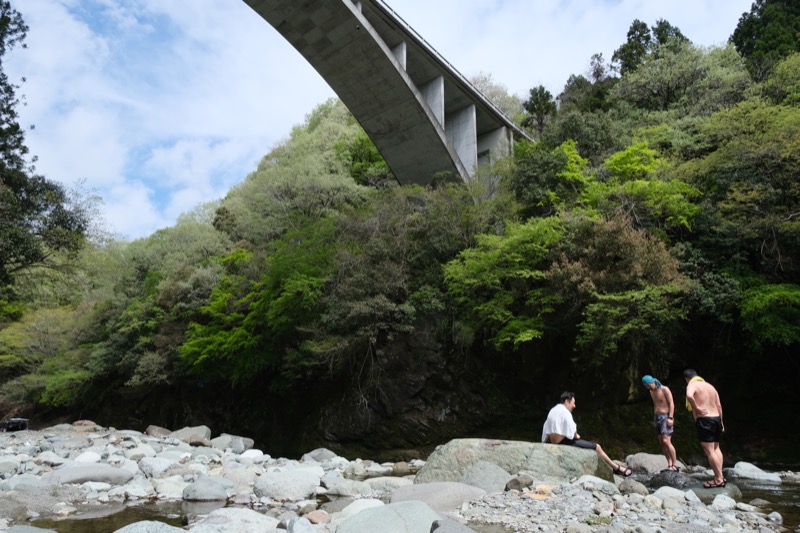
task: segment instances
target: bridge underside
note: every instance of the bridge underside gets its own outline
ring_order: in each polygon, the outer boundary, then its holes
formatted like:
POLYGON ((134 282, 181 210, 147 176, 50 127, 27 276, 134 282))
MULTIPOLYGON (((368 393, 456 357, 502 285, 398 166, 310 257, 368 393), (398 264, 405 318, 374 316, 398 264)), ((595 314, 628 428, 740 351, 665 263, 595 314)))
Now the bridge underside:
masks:
POLYGON ((327 82, 362 126, 401 183, 429 183, 434 176, 442 173, 468 181, 478 164, 509 154, 513 134, 528 135, 501 113, 382 2, 373 0, 244 0, 261 16, 280 32, 309 62, 327 82))

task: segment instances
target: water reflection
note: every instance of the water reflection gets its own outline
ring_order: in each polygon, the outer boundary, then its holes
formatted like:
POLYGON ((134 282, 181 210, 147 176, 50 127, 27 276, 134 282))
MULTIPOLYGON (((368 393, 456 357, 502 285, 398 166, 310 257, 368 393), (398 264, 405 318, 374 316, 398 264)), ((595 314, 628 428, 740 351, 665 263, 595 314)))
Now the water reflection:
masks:
MULTIPOLYGON (((55 519, 48 518, 32 521, 31 525, 39 528, 53 530, 59 533, 111 533, 130 524, 141 521, 159 521, 175 527, 182 527, 182 518, 186 513, 184 504, 179 501, 169 503, 145 503, 133 506, 117 505, 106 505, 82 508, 78 513, 67 518, 55 519)), ((203 512, 207 513, 221 506, 217 505, 203 512)))
MULTIPOLYGON (((33 526, 56 531, 60 533, 111 533, 129 524, 141 521, 159 521, 180 528, 186 520, 193 521, 196 517, 205 515, 225 505, 221 502, 169 502, 167 503, 144 503, 137 505, 107 505, 82 508, 78 514, 62 519, 42 519, 31 522, 33 526)), ((792 531, 800 526, 800 485, 787 483, 779 484, 740 480, 735 482, 742 492, 742 501, 746 503, 758 498, 769 501, 760 509, 768 513, 774 511, 780 513, 784 521, 783 526, 792 531)), ((508 533, 509 530, 499 525, 482 525, 470 524, 477 533, 508 533)))

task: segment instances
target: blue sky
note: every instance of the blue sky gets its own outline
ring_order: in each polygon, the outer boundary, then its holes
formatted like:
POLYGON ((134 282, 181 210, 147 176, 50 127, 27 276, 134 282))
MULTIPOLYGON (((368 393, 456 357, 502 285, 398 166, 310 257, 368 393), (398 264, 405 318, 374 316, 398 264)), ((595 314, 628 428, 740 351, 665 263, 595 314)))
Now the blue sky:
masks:
MULTIPOLYGON (((203 203, 218 199, 254 169, 259 159, 291 132, 316 105, 335 95, 320 77, 282 37, 241 0, 11 0, 30 28, 26 49, 15 49, 4 62, 11 81, 27 78, 21 89, 27 104, 20 108, 21 124, 36 126, 27 135, 27 145, 38 158, 37 172, 68 186, 80 182, 103 197, 101 209, 108 230, 132 240, 174 224, 178 216, 203 203)), ((607 59, 626 38, 627 29, 636 17, 652 26, 659 18, 667 19, 695 43, 707 46, 724 44, 752 0, 391 0, 386 2, 466 77, 485 72, 515 95, 525 96, 530 88, 542 84, 556 96, 570 75, 585 73, 592 53, 602 53, 607 59)))

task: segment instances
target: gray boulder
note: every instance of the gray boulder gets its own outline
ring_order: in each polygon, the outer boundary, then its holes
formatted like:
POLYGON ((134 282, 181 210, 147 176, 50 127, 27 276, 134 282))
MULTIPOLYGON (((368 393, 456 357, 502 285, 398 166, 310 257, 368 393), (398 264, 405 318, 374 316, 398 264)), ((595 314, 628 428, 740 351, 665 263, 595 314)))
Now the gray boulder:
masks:
POLYGON ((709 505, 711 504, 716 496, 723 493, 736 501, 741 501, 742 497, 742 492, 735 484, 727 483, 725 487, 715 488, 704 488, 702 484, 693 485, 689 487, 704 504, 709 505))
POLYGON ((309 498, 315 495, 320 482, 320 476, 306 469, 297 469, 295 470, 269 472, 259 477, 254 484, 254 494, 259 497, 266 497, 277 500, 286 500, 297 501, 309 498))
POLYGON ((509 473, 527 473, 537 480, 551 482, 563 483, 584 475, 591 475, 613 482, 613 474, 610 468, 597 456, 596 452, 571 446, 515 441, 480 439, 456 439, 438 447, 431 455, 416 476, 415 483, 425 483, 447 481, 459 481, 472 466, 481 461, 493 463, 509 473))
POLYGON ((620 483, 618 488, 622 494, 639 494, 645 496, 649 495, 649 491, 645 485, 640 482, 630 478, 624 478, 620 483))
POLYGON ((368 508, 344 520, 336 529, 336 533, 430 533, 433 522, 440 519, 439 515, 422 502, 416 501, 393 502, 387 505, 368 508))
POLYGON ((148 478, 158 478, 171 467, 176 464, 173 460, 167 458, 157 457, 144 457, 138 462, 138 466, 142 473, 148 478))
POLYGON ((685 475, 680 472, 668 471, 659 472, 651 477, 648 483, 650 487, 655 489, 666 486, 681 489, 695 482, 694 480, 685 475))
POLYGON ((775 473, 766 472, 751 463, 743 462, 737 462, 732 469, 725 469, 725 476, 732 479, 744 479, 762 481, 777 483, 781 483, 781 477, 779 474, 775 473))
POLYGON ((207 426, 201 425, 203 426, 185 427, 177 431, 173 431, 170 436, 191 444, 192 442, 205 441, 210 441, 211 431, 207 426))
POLYGON ((245 508, 228 507, 215 510, 193 527, 190 529, 194 533, 271 533, 275 531, 279 523, 278 519, 264 515, 253 510, 245 508))
MULTIPOLYGON (((626 456, 625 462, 628 467, 637 472, 657 473, 667 468, 667 461, 664 455, 658 454, 652 454, 641 452, 626 456)), ((677 466, 682 469, 686 466, 679 462, 678 461, 677 466)))
POLYGON ((462 483, 482 489, 489 493, 503 492, 508 482, 514 477, 496 464, 485 461, 479 461, 473 465, 464 473, 459 481, 462 483))
POLYGON ((159 521, 140 521, 128 525, 120 529, 115 530, 114 533, 175 533, 184 532, 185 530, 167 524, 159 521))
POLYGON ((70 484, 81 484, 87 482, 102 482, 114 485, 124 485, 134 478, 134 474, 128 470, 122 468, 118 468, 107 464, 67 464, 42 477, 42 482, 47 485, 70 484))
POLYGON ((229 489, 232 488, 232 483, 222 478, 214 477, 204 477, 195 481, 183 489, 183 500, 188 501, 201 502, 226 501, 230 495, 229 489))
POLYGON ((461 483, 453 482, 435 482, 437 483, 416 484, 400 487, 392 493, 390 499, 391 503, 407 501, 421 501, 437 512, 452 512, 459 508, 463 502, 484 496, 487 492, 482 489, 461 483))

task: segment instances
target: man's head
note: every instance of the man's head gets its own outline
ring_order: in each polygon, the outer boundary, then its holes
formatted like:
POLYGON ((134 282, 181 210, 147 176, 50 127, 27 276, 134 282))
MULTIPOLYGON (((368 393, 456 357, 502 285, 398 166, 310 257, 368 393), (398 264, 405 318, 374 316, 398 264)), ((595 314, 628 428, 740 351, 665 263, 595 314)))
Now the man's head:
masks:
POLYGON ((567 409, 571 412, 575 407, 575 394, 572 392, 568 392, 566 391, 561 394, 560 399, 560 403, 564 404, 567 409))
POLYGON ((654 390, 657 388, 661 388, 662 385, 659 380, 649 375, 645 375, 642 379, 644 386, 650 390, 654 390))
POLYGON ((696 371, 692 369, 686 369, 683 374, 684 378, 685 379, 687 383, 692 379, 698 375, 696 371))

